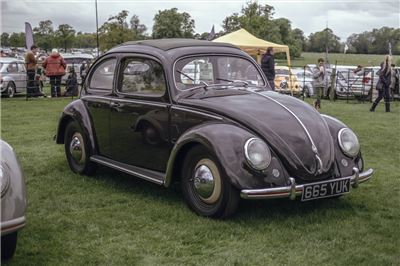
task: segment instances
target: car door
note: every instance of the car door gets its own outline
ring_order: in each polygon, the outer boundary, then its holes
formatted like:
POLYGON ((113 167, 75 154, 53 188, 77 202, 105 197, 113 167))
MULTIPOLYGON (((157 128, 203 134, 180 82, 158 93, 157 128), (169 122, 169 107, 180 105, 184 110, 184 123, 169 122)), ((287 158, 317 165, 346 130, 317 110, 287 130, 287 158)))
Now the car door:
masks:
POLYGON ((112 159, 119 162, 135 166, 162 172, 165 171, 171 148, 169 137, 169 110, 170 106, 165 76, 162 66, 158 61, 151 57, 125 56, 121 61, 115 95, 111 101, 110 128, 110 134, 112 145, 112 159))
POLYGON ((25 66, 23 62, 19 62, 18 65, 18 83, 16 87, 18 93, 19 92, 24 92, 26 89, 26 85, 27 75, 25 66))
POLYGON ((16 89, 17 88, 20 86, 19 84, 18 67, 17 62, 13 61, 8 64, 7 70, 7 74, 12 82, 14 83, 16 89))
POLYGON ((110 107, 111 97, 115 81, 115 73, 117 62, 117 57, 107 57, 96 63, 89 75, 89 77, 85 84, 84 92, 82 94, 81 98, 88 110, 91 118, 95 136, 98 146, 98 151, 100 155, 107 157, 111 157, 111 145, 109 132, 110 126, 110 107))

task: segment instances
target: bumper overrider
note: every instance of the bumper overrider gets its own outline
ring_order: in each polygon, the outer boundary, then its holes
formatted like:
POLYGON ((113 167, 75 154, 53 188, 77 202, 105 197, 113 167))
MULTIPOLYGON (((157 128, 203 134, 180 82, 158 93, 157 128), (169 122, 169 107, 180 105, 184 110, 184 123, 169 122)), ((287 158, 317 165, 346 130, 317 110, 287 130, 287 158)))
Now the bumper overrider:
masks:
MULTIPOLYGON (((266 199, 285 198, 289 198, 293 200, 298 196, 302 196, 304 190, 304 186, 316 184, 321 182, 303 184, 301 185, 296 185, 294 178, 290 177, 290 185, 288 186, 272 188, 260 189, 247 189, 241 190, 241 197, 245 199, 266 199)), ((357 188, 359 184, 367 181, 372 177, 374 170, 370 169, 360 173, 358 168, 353 168, 353 175, 345 177, 334 179, 337 180, 343 180, 350 179, 350 181, 352 188, 357 188)))

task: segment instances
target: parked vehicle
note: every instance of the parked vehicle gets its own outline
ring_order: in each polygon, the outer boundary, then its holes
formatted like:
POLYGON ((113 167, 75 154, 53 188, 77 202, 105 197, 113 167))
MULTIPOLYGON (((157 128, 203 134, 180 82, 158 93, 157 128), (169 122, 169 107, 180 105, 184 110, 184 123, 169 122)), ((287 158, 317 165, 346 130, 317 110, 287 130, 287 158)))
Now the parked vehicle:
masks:
POLYGON ((24 60, 19 60, 15 58, 4 57, 0 57, 0 77, 1 75, 0 88, 1 96, 5 96, 12 97, 17 93, 26 92, 26 85, 27 75, 24 60))
POLYGON ((180 183, 185 200, 191 209, 199 215, 217 218, 226 217, 234 213, 240 199, 299 198, 304 201, 330 197, 338 197, 349 192, 359 184, 370 179, 373 173, 372 169, 364 171, 364 164, 357 137, 350 128, 333 117, 322 115, 309 105, 298 99, 271 91, 259 66, 252 58, 236 47, 228 44, 196 40, 174 39, 128 42, 112 49, 95 61, 90 69, 79 98, 66 106, 60 118, 55 143, 64 144, 67 161, 72 171, 81 174, 93 174, 98 163, 166 187, 174 183, 180 183), (192 65, 199 65, 200 74, 192 75, 192 65))
POLYGON ((65 84, 69 73, 70 68, 73 67, 77 76, 78 82, 81 83, 82 78, 80 74, 80 69, 82 65, 83 62, 89 63, 94 59, 93 55, 89 54, 62 54, 63 57, 67 64, 67 68, 66 73, 62 78, 62 84, 65 84))
POLYGON ((372 73, 371 69, 364 68, 356 72, 356 67, 342 66, 336 66, 337 73, 336 78, 336 86, 335 95, 338 97, 354 97, 360 99, 370 99, 372 94, 372 73))
POLYGON ((24 227, 26 222, 26 218, 25 216, 27 203, 26 194, 25 181, 23 173, 16 157, 15 153, 10 145, 4 141, 0 139, 0 151, 1 149, 0 166, 1 204, 1 260, 9 260, 14 255, 16 248, 18 231, 24 227))
POLYGON ((292 68, 291 70, 294 75, 296 75, 298 83, 299 83, 303 93, 305 97, 310 97, 314 95, 313 78, 312 72, 306 69, 305 71, 304 68, 292 68))
POLYGON ((299 83, 296 75, 292 73, 289 69, 289 67, 283 66, 275 66, 275 79, 274 81, 275 85, 275 89, 276 91, 281 93, 294 95, 298 96, 302 94, 302 88, 299 83))

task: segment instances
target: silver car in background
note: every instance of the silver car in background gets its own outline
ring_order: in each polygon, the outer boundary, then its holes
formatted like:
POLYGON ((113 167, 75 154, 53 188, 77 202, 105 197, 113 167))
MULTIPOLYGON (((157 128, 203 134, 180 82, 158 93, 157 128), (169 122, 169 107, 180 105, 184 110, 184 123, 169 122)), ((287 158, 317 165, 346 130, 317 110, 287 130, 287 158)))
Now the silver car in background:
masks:
POLYGON ((1 200, 1 259, 4 260, 10 259, 15 253, 17 241, 17 233, 25 226, 26 220, 25 216, 27 204, 25 180, 22 170, 13 149, 9 144, 2 140, 0 140, 0 149, 1 153, 0 162, 1 200))
POLYGON ((1 77, 0 89, 1 95, 4 96, 13 97, 17 93, 26 92, 26 85, 27 75, 24 61, 15 58, 7 57, 0 57, 0 79, 1 77))

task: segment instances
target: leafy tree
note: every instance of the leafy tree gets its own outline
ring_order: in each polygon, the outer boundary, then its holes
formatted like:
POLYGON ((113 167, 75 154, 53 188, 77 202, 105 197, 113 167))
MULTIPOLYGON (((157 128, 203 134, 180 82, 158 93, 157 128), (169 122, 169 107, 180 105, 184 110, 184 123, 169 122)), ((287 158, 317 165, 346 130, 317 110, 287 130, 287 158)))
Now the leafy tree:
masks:
POLYGON ((25 47, 25 34, 24 32, 16 33, 15 32, 11 34, 9 38, 9 45, 12 47, 25 47))
POLYGON ((153 38, 193 38, 194 34, 195 22, 187 12, 179 13, 177 8, 173 8, 168 10, 158 11, 154 18, 153 32, 152 34, 153 38))
POLYGON ((340 38, 334 34, 332 30, 329 28, 324 29, 324 30, 310 34, 309 38, 309 50, 313 52, 324 52, 328 49, 328 52, 341 52, 341 49, 340 38))
POLYGON ((111 16, 99 29, 100 49, 105 50, 112 48, 114 46, 128 41, 135 40, 135 37, 132 30, 128 27, 127 19, 129 12, 125 10, 123 10, 115 16, 111 16))
POLYGON ((96 34, 94 33, 86 33, 78 32, 75 37, 74 40, 74 47, 81 48, 92 48, 96 47, 97 44, 96 39, 96 34))
POLYGON ((133 33, 137 40, 138 39, 144 39, 145 37, 145 33, 147 29, 147 27, 143 24, 140 23, 140 20, 138 16, 134 14, 131 18, 130 21, 130 28, 133 32, 133 33))
POLYGON ((385 54, 389 53, 389 43, 392 45, 392 54, 400 54, 400 29, 391 28, 387 27, 383 27, 379 29, 374 29, 371 31, 366 31, 362 33, 357 34, 353 34, 347 38, 347 43, 349 46, 349 52, 367 54, 365 53, 381 54, 385 54))
POLYGON ((6 47, 10 46, 9 41, 9 39, 10 35, 8 33, 4 32, 1 35, 1 44, 2 46, 6 46, 6 47))
POLYGON ((305 36, 303 31, 300 29, 296 28, 292 31, 294 40, 301 46, 301 50, 305 51, 306 50, 307 40, 305 36))
POLYGON ((53 48, 55 43, 54 32, 53 25, 51 20, 44 20, 46 21, 41 21, 39 22, 39 26, 33 29, 36 45, 47 51, 53 48))
POLYGON ((287 19, 283 18, 273 19, 274 11, 274 7, 267 5, 259 5, 257 1, 253 2, 248 2, 246 6, 243 7, 240 14, 236 13, 224 18, 222 26, 226 34, 227 33, 243 28, 257 37, 269 41, 288 45, 290 50, 291 55, 295 57, 300 56, 302 49, 302 43, 298 43, 294 36, 291 26, 291 22, 287 19))
POLYGON ((59 25, 58 29, 55 33, 55 35, 59 40, 59 44, 63 46, 65 53, 67 50, 68 44, 72 45, 74 41, 75 33, 75 31, 72 26, 71 26, 67 24, 63 24, 59 25))
POLYGON ((222 27, 223 27, 225 33, 230 33, 240 29, 241 28, 241 24, 238 13, 234 13, 233 15, 226 17, 223 21, 222 27))

